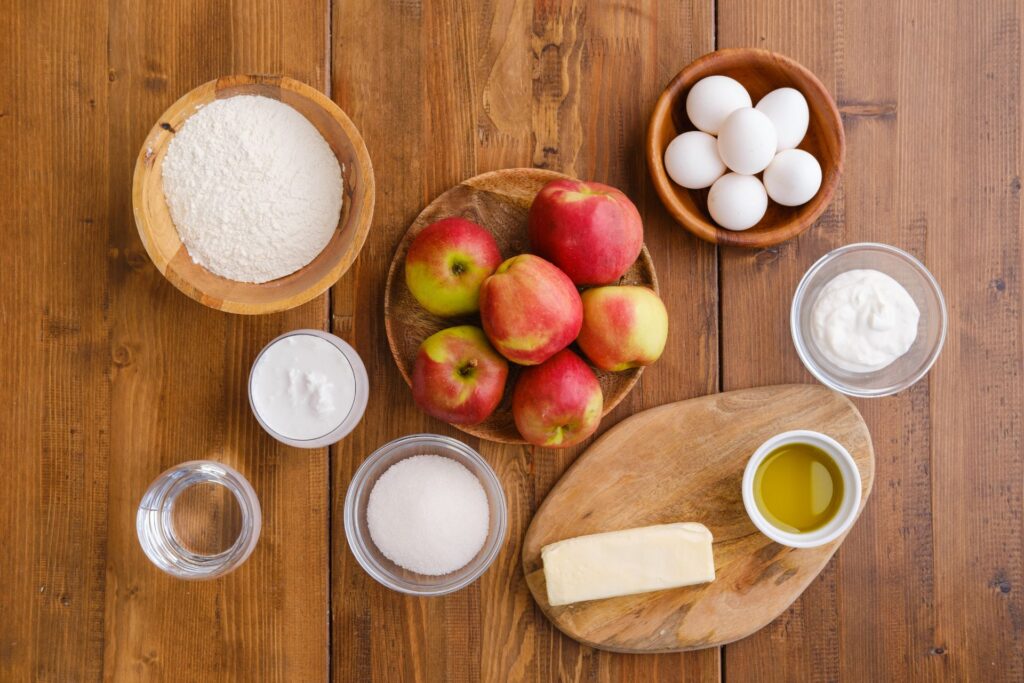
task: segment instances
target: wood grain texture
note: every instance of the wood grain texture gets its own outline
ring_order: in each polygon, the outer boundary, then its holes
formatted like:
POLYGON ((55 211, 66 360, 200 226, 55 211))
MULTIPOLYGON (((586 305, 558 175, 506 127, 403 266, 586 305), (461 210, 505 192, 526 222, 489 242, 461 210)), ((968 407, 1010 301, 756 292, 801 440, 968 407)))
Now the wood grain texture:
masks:
POLYGON ((685 67, 666 87, 652 111, 646 139, 647 162, 655 189, 669 212, 685 228, 702 239, 721 245, 754 248, 769 247, 793 238, 809 228, 828 207, 841 178, 845 152, 845 140, 841 117, 833 97, 814 74, 805 67, 784 55, 754 48, 726 48, 707 54, 685 67), (713 74, 734 78, 747 90, 755 104, 771 91, 781 88, 794 88, 803 94, 808 104, 809 118, 807 131, 797 148, 807 151, 819 161, 822 173, 821 189, 804 205, 789 207, 770 201, 765 216, 754 226, 741 232, 721 228, 711 219, 707 206, 708 190, 690 190, 673 183, 664 168, 664 153, 670 142, 678 135, 696 129, 686 116, 686 97, 697 82, 713 74))
POLYGON ((180 97, 159 117, 142 143, 135 166, 132 193, 133 211, 141 240, 157 269, 183 293, 205 305, 223 311, 247 314, 264 314, 288 310, 306 303, 327 291, 353 263, 364 243, 371 223, 375 198, 373 167, 359 132, 340 108, 316 88, 286 76, 272 76, 239 74, 222 76, 194 88, 180 97), (216 100, 237 95, 256 95, 281 101, 302 114, 326 140, 342 168, 342 206, 338 224, 330 240, 313 260, 293 273, 264 283, 240 282, 216 275, 193 261, 179 235, 164 195, 162 165, 172 139, 186 122, 199 108, 216 100))
POLYGON ((1021 9, 1018 2, 739 0, 619 3, 548 0, 287 2, 12 0, 0 14, 0 223, 6 243, 0 254, 0 383, 9 399, 0 415, 0 547, 0 680, 326 680, 425 680, 628 681, 735 680, 1020 680, 1024 675, 1024 498, 1021 282, 1021 9), (342 494, 355 466, 379 444, 412 431, 455 432, 417 412, 387 350, 381 308, 387 265, 404 231, 422 207, 446 188, 479 172, 521 166, 547 168, 620 186, 638 204, 672 323, 668 349, 604 423, 606 429, 637 410, 715 391, 725 389, 810 380, 792 351, 784 320, 798 278, 817 257, 844 242, 871 238, 909 249, 934 271, 950 303, 947 347, 927 380, 898 396, 858 403, 876 444, 878 484, 860 520, 834 559, 795 604, 763 631, 719 651, 648 656, 607 653, 577 644, 552 627, 533 604, 518 559, 532 511, 577 455, 475 442, 500 475, 510 502, 509 543, 492 569, 470 590, 435 601, 396 596, 374 585, 349 555, 341 530, 342 494), (244 320, 203 308, 178 293, 150 264, 133 226, 130 196, 132 163, 152 123, 179 95, 212 78, 236 72, 286 74, 331 94, 363 133, 378 173, 378 210, 362 255, 326 297, 283 315, 244 320), (766 250, 718 252, 681 231, 659 203, 643 165, 643 132, 658 93, 684 65, 712 49, 716 33, 722 46, 757 46, 787 54, 811 69, 836 96, 848 136, 844 179, 830 209, 800 238, 766 250), (191 457, 223 457, 252 480, 264 504, 266 527, 255 554, 241 571, 211 584, 175 583, 145 563, 131 522, 141 492, 163 468, 191 457), (261 345, 286 329, 328 325, 365 358, 374 388, 364 424, 331 453, 286 450, 261 433, 245 407, 244 374, 261 345))
POLYGON ((115 680, 253 680, 317 679, 326 676, 324 654, 327 643, 327 449, 305 452, 282 447, 261 431, 246 405, 245 383, 250 364, 264 343, 290 328, 327 326, 324 298, 282 315, 242 319, 199 306, 176 291, 148 262, 131 220, 129 179, 133 161, 146 132, 169 103, 194 86, 225 74, 278 72, 324 88, 323 61, 326 11, 321 3, 270 3, 262 7, 206 2, 190 5, 125 3, 114 6, 111 18, 109 90, 113 135, 110 193, 120 209, 109 240, 117 288, 111 302, 113 370, 112 460, 106 600, 105 676, 115 680), (141 554, 130 522, 142 491, 158 473, 175 462, 196 457, 215 457, 238 469, 253 484, 263 508, 264 524, 259 545, 243 568, 217 581, 189 585, 160 574, 141 554))
POLYGON ((327 7, 320 1, 227 4, 203 0, 198 2, 112 3, 109 20, 109 61, 106 85, 111 128, 109 194, 115 209, 104 248, 110 263, 111 445, 103 675, 112 680, 314 680, 326 678, 328 574, 328 473, 326 449, 304 451, 281 446, 261 430, 246 403, 246 380, 251 363, 263 345, 281 333, 296 328, 326 328, 326 296, 280 315, 241 318, 201 306, 182 295, 150 264, 132 221, 130 180, 135 157, 154 121, 182 94, 214 78, 235 73, 278 73, 326 89, 327 7), (132 521, 141 494, 156 475, 173 464, 198 457, 222 460, 248 478, 260 499, 263 515, 262 536, 252 556, 240 569, 214 582, 190 583, 169 578, 150 565, 139 548, 132 521))
POLYGON ((795 600, 824 567, 847 534, 819 548, 793 549, 777 544, 759 532, 747 516, 742 497, 742 480, 748 459, 770 437, 799 428, 826 433, 847 448, 860 470, 862 495, 858 515, 870 495, 874 478, 874 456, 867 426, 851 402, 839 394, 817 385, 781 385, 728 392, 662 405, 627 418, 591 446, 549 493, 531 522, 523 543, 522 565, 534 597, 543 612, 564 633, 591 646, 618 652, 658 652, 699 649, 726 644, 747 636, 772 621, 795 600), (712 531, 716 580, 696 586, 554 607, 548 604, 541 552, 545 545, 576 536, 676 522, 699 522, 712 531))
POLYGON ((0 379, 14 406, 0 414, 0 457, 8 475, 0 501, 0 538, 5 549, 0 562, 0 678, 6 681, 187 680, 311 680, 327 678, 327 451, 297 452, 277 445, 259 429, 245 402, 245 377, 260 346, 287 328, 327 326, 326 297, 283 315, 243 320, 199 306, 174 289, 149 262, 132 221, 131 176, 135 157, 152 123, 180 94, 215 77, 240 71, 285 73, 325 88, 327 12, 324 2, 237 4, 198 0, 194 2, 25 2, 0 12, 3 28, 0 109, 0 188, 5 198, 0 217, 9 249, 0 254, 3 368, 0 379), (264 504, 264 535, 247 565, 225 578, 204 583, 180 582, 162 574, 145 559, 135 536, 135 514, 143 490, 166 467, 200 456, 221 459, 248 476, 264 504))
POLYGON ((645 238, 660 278, 674 283, 665 300, 674 324, 666 353, 601 425, 606 428, 639 409, 715 391, 717 384, 717 274, 713 248, 685 234, 666 214, 650 186, 643 156, 643 137, 649 112, 663 86, 682 66, 711 48, 711 2, 619 4, 541 0, 503 0, 482 2, 386 3, 363 1, 335 5, 333 28, 333 94, 362 132, 375 166, 379 201, 371 236, 358 262, 333 291, 334 330, 353 343, 366 362, 373 385, 366 418, 353 435, 334 450, 334 529, 341 530, 343 492, 360 460, 382 443, 413 431, 431 431, 457 436, 478 449, 500 476, 509 502, 508 542, 492 568, 472 587, 443 599, 419 600, 385 591, 361 571, 337 531, 334 544, 332 658, 335 681, 398 680, 501 681, 720 680, 717 649, 696 653, 639 656, 594 651, 565 637, 545 620, 532 601, 519 561, 522 538, 535 507, 583 447, 561 452, 480 442, 418 412, 390 355, 380 311, 388 264, 408 225, 433 198, 462 179, 494 169, 535 166, 616 185, 637 203, 645 222, 645 238))
POLYGON ((720 46, 755 46, 785 53, 812 69, 836 96, 847 133, 847 160, 839 195, 817 225, 794 241, 756 253, 722 251, 722 376, 725 390, 776 382, 811 380, 796 358, 785 324, 792 294, 802 273, 820 256, 840 244, 867 240, 885 242, 911 251, 929 267, 942 286, 950 312, 950 330, 942 356, 924 381, 894 397, 856 401, 871 429, 877 456, 876 492, 831 565, 790 610, 762 632, 725 649, 727 677, 739 680, 1020 680, 1024 675, 1024 596, 1019 588, 1024 577, 1022 408, 1021 247, 1021 6, 1013 2, 968 3, 911 1, 894 3, 722 0, 717 4, 720 46))
MULTIPOLYGON (((493 234, 503 258, 528 252, 527 215, 536 193, 547 183, 567 176, 544 169, 504 169, 479 175, 460 182, 437 197, 419 214, 397 247, 388 270, 384 299, 385 330, 393 358, 406 383, 411 387, 413 369, 420 344, 430 335, 452 326, 466 324, 481 326, 479 315, 445 319, 428 313, 416 300, 405 282, 405 260, 412 242, 423 229, 441 219, 453 216, 465 218, 485 227, 493 234)), ((516 429, 511 410, 511 397, 520 368, 512 362, 504 396, 494 413, 481 423, 474 425, 452 425, 467 434, 495 442, 514 444, 527 444, 516 429)), ((607 415, 623 400, 639 379, 644 368, 640 367, 620 372, 607 372, 591 366, 600 383, 604 401, 603 415, 607 415)), ((658 292, 658 282, 649 252, 644 247, 637 260, 619 280, 619 284, 643 286, 658 292)))
POLYGON ((0 383, 8 399, 0 416, 0 461, 5 471, 0 502, 0 578, 0 679, 7 681, 57 681, 97 679, 102 671, 108 472, 111 432, 108 336, 112 325, 102 306, 110 299, 105 231, 115 212, 102 184, 109 162, 105 57, 106 7, 89 3, 67 4, 47 10, 28 0, 1 11, 0 74, 0 221, 5 247, 0 254, 0 345, 6 362, 0 364, 0 383))

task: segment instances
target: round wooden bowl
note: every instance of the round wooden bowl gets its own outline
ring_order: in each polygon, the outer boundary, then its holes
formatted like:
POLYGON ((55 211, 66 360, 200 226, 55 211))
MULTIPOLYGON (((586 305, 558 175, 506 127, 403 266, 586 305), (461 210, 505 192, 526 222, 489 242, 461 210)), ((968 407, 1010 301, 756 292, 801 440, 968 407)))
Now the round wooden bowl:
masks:
MULTIPOLYGON (((457 216, 473 221, 493 232, 503 258, 528 252, 527 214, 535 195, 548 182, 569 176, 546 170, 523 168, 489 172, 466 180, 441 194, 422 211, 412 224, 397 247, 388 274, 385 293, 385 324, 388 341, 395 361, 407 384, 411 385, 412 370, 418 348, 425 338, 445 328, 465 324, 480 326, 479 316, 444 318, 433 315, 420 306, 406 285, 403 264, 411 242, 423 228, 443 218, 457 216)), ((467 433, 480 438, 503 443, 526 444, 515 427, 511 411, 511 395, 520 367, 510 362, 510 371, 505 394, 498 408, 486 421, 476 425, 452 425, 467 433)), ((604 414, 610 412, 630 391, 642 373, 643 367, 613 374, 595 368, 604 395, 604 414)), ((645 246, 637 260, 619 283, 642 285, 658 291, 658 284, 652 260, 645 246)))
POLYGON ((690 232, 704 240, 722 245, 759 248, 775 245, 796 236, 811 226, 826 209, 832 198, 842 174, 845 149, 845 138, 840 114, 834 100, 820 81, 807 69, 790 58, 766 50, 742 48, 720 50, 703 56, 682 70, 669 84, 657 101, 649 123, 646 151, 649 169, 657 192, 670 214, 690 232), (757 225, 745 231, 732 231, 720 227, 713 222, 707 210, 707 190, 690 190, 677 185, 668 177, 664 167, 664 153, 669 143, 679 134, 696 129, 687 118, 685 104, 690 88, 701 79, 711 75, 724 75, 734 78, 746 88, 755 104, 767 93, 778 88, 791 87, 800 91, 808 102, 809 124, 807 133, 798 147, 812 154, 820 163, 822 170, 822 185, 816 195, 805 205, 790 208, 770 201, 765 215, 757 225))
POLYGON ((193 299, 212 308, 234 313, 261 314, 290 309, 311 300, 329 289, 353 263, 365 241, 370 227, 375 201, 374 176, 366 147, 356 127, 337 105, 317 90, 296 80, 279 76, 235 75, 208 82, 189 92, 167 109, 147 137, 139 153, 133 179, 133 208, 138 231, 147 252, 159 271, 177 288, 193 299), (181 241, 166 204, 162 181, 162 162, 171 139, 188 117, 208 102, 238 95, 262 95, 288 104, 308 119, 325 138, 341 164, 344 184, 342 210, 338 226, 328 244, 313 261, 290 275, 260 284, 238 282, 218 276, 193 262, 181 241))

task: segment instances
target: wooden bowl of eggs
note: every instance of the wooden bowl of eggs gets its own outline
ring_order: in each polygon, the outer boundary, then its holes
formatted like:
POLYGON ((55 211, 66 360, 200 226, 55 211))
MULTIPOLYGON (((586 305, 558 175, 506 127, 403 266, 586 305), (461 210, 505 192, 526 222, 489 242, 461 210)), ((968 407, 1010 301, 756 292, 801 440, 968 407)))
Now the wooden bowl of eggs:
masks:
POLYGON ((208 82, 187 93, 165 111, 144 140, 135 166, 132 195, 134 214, 140 238, 155 267, 179 290, 202 304, 222 311, 245 314, 263 314, 289 309, 309 301, 329 289, 354 262, 369 232, 375 203, 375 181, 369 155, 358 129, 336 104, 313 87, 284 76, 234 75, 208 82), (179 153, 168 155, 175 143, 179 153))
POLYGON ((671 81, 658 100, 649 123, 646 151, 649 169, 658 194, 671 215, 690 232, 704 240, 723 245, 760 248, 782 243, 809 228, 829 205, 841 177, 845 150, 845 138, 838 106, 821 82, 807 69, 789 58, 762 49, 723 49, 703 56, 686 67, 671 81))

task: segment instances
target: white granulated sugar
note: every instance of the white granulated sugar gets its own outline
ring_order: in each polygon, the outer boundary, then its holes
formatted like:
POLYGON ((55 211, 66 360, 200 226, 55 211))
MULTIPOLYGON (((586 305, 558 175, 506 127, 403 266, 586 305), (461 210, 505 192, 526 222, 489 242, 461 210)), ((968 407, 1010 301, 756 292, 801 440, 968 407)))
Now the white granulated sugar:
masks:
POLYGON ((291 107, 271 98, 246 95, 217 100, 196 111, 177 131, 162 163, 163 187, 172 218, 192 260, 214 273, 236 281, 261 283, 288 275, 312 261, 325 248, 338 224, 342 202, 342 180, 340 164, 326 141, 307 119, 291 107))
POLYGON ((487 496, 478 478, 463 465, 449 458, 435 455, 416 455, 395 463, 379 477, 368 498, 367 523, 372 541, 385 556, 396 564, 411 571, 432 576, 447 574, 463 567, 473 559, 484 545, 489 530, 489 510, 487 496))

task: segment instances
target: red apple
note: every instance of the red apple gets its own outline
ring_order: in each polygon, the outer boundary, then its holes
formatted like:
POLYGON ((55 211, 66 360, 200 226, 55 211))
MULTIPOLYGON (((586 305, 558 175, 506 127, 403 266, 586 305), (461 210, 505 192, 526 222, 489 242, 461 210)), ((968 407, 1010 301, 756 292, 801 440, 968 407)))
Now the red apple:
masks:
POLYGON ((559 352, 543 363, 522 372, 515 386, 512 402, 512 410, 515 423, 522 437, 534 445, 556 448, 572 446, 586 439, 596 430, 602 416, 603 396, 598 380, 593 371, 579 356, 567 349, 559 352))
POLYGON ((564 179, 550 182, 541 189, 531 205, 528 222, 531 250, 558 266, 578 285, 603 285, 616 283, 636 260, 643 246, 643 228, 641 218, 634 204, 618 189, 598 183, 564 179))
POLYGON ((543 362, 572 342, 578 334, 582 324, 582 306, 579 293, 569 278, 552 264, 537 256, 525 254, 505 260, 483 284, 480 294, 480 310, 483 328, 491 342, 500 353, 510 360, 523 365, 535 365, 543 362))
POLYGON ((421 305, 435 315, 446 317, 472 314, 478 310, 478 297, 481 284, 501 264, 501 256, 493 235, 481 226, 463 218, 453 217, 441 220, 426 227, 416 236, 409 248, 405 262, 405 277, 408 288, 421 305))
POLYGON ((415 361, 412 376, 412 391, 415 402, 429 415, 453 424, 477 424, 491 415, 502 398, 508 373, 508 363, 490 346, 481 328, 468 325, 445 329, 430 336, 420 345, 415 361))
POLYGON ((666 343, 668 331, 668 316, 664 304, 653 290, 637 286, 607 286, 588 289, 582 295, 584 321, 577 343, 592 363, 603 370, 618 371, 651 364, 661 356, 666 343))

